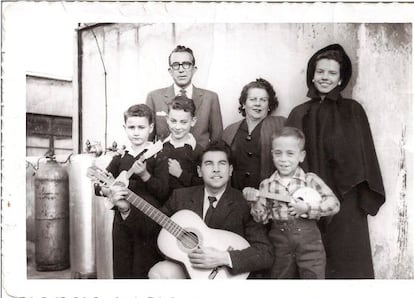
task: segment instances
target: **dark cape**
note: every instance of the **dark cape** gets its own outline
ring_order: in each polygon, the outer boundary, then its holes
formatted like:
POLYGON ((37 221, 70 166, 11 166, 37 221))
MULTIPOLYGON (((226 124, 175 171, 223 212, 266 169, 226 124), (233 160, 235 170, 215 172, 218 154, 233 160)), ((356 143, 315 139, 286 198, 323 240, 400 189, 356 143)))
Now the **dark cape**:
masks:
POLYGON ((306 137, 306 159, 303 165, 304 170, 316 173, 330 186, 341 202, 341 208, 338 214, 330 218, 324 218, 319 222, 325 246, 327 258, 326 278, 374 278, 371 250, 367 219, 367 214, 376 215, 380 207, 385 201, 385 194, 381 174, 367 117, 363 107, 355 100, 342 97, 340 91, 344 89, 351 76, 352 70, 350 59, 339 45, 332 45, 317 52, 309 61, 307 79, 309 90, 307 96, 312 99, 294 108, 288 118, 286 125, 302 129, 306 137), (322 100, 312 82, 317 56, 324 51, 332 49, 342 51, 344 61, 341 66, 341 74, 342 84, 333 90, 322 100))

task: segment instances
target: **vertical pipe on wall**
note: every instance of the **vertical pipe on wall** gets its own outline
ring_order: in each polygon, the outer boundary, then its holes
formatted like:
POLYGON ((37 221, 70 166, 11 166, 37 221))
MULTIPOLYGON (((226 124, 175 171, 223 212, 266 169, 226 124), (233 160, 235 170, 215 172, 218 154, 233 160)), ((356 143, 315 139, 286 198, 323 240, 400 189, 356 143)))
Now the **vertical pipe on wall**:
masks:
MULTIPOLYGON (((103 55, 93 28, 91 28, 91 31, 94 37, 97 47, 100 58, 102 65, 104 73, 104 90, 105 110, 105 121, 104 140, 104 149, 108 148, 107 143, 107 137, 108 131, 107 127, 108 121, 108 111, 107 92, 107 72, 103 58, 103 55)), ((105 37, 103 37, 103 40, 105 44, 105 37)))
POLYGON ((75 137, 73 139, 75 143, 73 147, 77 152, 74 153, 81 153, 82 151, 83 136, 82 135, 82 64, 83 55, 82 44, 82 31, 80 28, 80 24, 78 24, 78 29, 76 29, 76 41, 75 43, 76 59, 74 59, 76 65, 75 65, 74 69, 77 73, 73 77, 74 101, 73 129, 73 133, 75 137))
POLYGON ((176 24, 174 23, 172 23, 172 36, 173 44, 175 45, 177 43, 176 38, 176 24))

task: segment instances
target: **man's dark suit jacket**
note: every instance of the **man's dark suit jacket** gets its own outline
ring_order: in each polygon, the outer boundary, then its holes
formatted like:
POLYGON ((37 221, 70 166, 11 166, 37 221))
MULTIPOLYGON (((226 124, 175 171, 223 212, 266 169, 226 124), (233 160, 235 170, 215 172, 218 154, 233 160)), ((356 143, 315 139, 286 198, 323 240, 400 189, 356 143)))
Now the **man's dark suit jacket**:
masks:
MULTIPOLYGON (((230 251, 230 255, 232 262, 232 273, 236 274, 261 270, 272 266, 273 262, 273 251, 272 246, 268 239, 266 230, 264 225, 255 222, 250 214, 250 209, 241 192, 228 186, 219 201, 217 205, 209 226, 211 228, 226 230, 236 233, 243 237, 249 242, 251 246, 243 250, 238 250, 230 251)), ((170 198, 163 207, 162 211, 169 216, 180 210, 186 209, 194 212, 202 217, 203 213, 204 185, 174 190, 170 198)))
MULTIPOLYGON (((210 141, 220 140, 223 128, 221 112, 217 94, 211 91, 198 88, 193 85, 193 99, 196 109, 196 113, 197 121, 191 132, 194 136, 198 144, 205 148, 210 141)), ((168 112, 168 105, 175 97, 174 88, 172 84, 170 87, 155 90, 149 93, 147 97, 146 103, 153 111, 155 115, 155 133, 159 139, 163 140, 170 134, 165 117, 168 112)))

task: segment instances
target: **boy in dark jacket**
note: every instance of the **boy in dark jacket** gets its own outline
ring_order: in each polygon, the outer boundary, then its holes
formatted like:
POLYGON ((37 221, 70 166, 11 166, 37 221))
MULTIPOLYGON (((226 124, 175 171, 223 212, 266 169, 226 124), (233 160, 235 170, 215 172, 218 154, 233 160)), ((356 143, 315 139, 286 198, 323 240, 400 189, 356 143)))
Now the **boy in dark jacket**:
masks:
POLYGON ((168 157, 169 185, 171 191, 178 188, 193 186, 202 184, 203 180, 197 175, 197 163, 202 153, 203 149, 196 141, 196 140, 190 131, 197 121, 195 115, 195 106, 193 100, 183 96, 178 96, 168 105, 167 123, 171 134, 164 140, 163 151, 164 155, 168 157))
MULTIPOLYGON (((102 188, 100 193, 110 199, 114 204, 115 212, 113 226, 113 272, 114 278, 147 278, 148 270, 160 259, 156 246, 156 238, 159 230, 158 225, 132 205, 125 199, 128 194, 124 185, 115 184, 109 188, 102 188)), ((134 172, 128 181, 128 188, 135 193, 157 208, 161 206, 168 195, 168 166, 166 158, 161 154, 149 158, 145 160, 143 155, 152 143, 148 142, 148 138, 153 129, 153 112, 149 107, 143 104, 131 106, 124 114, 125 130, 130 143, 123 155, 115 156, 107 167, 107 171, 115 177, 125 174, 130 168, 134 166, 134 172)), ((124 181, 118 178, 119 181, 124 181)))

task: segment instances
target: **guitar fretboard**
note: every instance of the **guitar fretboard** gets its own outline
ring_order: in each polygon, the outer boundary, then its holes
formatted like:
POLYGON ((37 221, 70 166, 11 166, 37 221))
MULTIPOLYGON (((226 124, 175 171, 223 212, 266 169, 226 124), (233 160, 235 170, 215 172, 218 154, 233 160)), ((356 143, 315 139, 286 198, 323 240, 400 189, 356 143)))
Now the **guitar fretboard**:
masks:
POLYGON ((146 215, 156 222, 170 233, 177 238, 181 238, 180 237, 185 230, 173 221, 166 215, 137 195, 128 189, 128 195, 125 199, 146 215))

